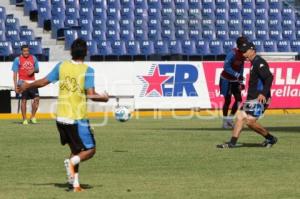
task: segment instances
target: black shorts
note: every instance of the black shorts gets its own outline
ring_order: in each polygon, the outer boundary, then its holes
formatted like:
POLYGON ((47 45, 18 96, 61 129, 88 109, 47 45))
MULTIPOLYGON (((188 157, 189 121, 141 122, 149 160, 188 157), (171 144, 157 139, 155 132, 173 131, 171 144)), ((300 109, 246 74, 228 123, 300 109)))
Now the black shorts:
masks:
POLYGON ((228 80, 221 78, 220 79, 220 84, 219 82, 220 90, 220 94, 221 94, 226 97, 226 96, 237 95, 241 95, 240 84, 239 82, 232 82, 228 80))
POLYGON ((268 98, 267 103, 259 103, 258 101, 254 100, 248 100, 245 102, 244 103, 241 109, 241 110, 245 111, 247 115, 250 115, 256 118, 258 118, 262 116, 267 108, 268 108, 270 100, 268 98))
POLYGON ((26 100, 37 98, 35 97, 39 97, 39 92, 37 88, 31 88, 33 89, 29 89, 23 92, 22 91, 21 98, 22 99, 28 99, 26 100))
POLYGON ((57 127, 60 134, 60 138, 61 142, 62 145, 69 144, 71 150, 73 154, 77 154, 83 151, 94 148, 96 147, 94 136, 90 127, 89 122, 88 120, 78 120, 73 124, 69 124, 61 123, 57 121, 57 127))

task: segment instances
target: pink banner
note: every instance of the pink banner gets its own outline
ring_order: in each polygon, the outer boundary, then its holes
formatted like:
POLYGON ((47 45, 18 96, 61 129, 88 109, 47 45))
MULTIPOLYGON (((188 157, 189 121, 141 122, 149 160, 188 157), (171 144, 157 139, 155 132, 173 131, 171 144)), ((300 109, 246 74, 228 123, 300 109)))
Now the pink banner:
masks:
MULTIPOLYGON (((270 108, 300 108, 300 62, 269 62, 270 69, 274 76, 273 84, 271 89, 272 99, 271 103, 270 108)), ((223 62, 203 62, 204 69, 210 97, 211 105, 212 108, 221 108, 223 104, 223 96, 220 96, 219 81, 220 74, 223 69, 223 62)), ((249 74, 250 68, 250 64, 248 61, 245 65, 244 76, 246 78, 245 82, 246 86, 246 90, 242 92, 243 97, 244 101, 247 93, 246 93, 248 86, 249 74)))

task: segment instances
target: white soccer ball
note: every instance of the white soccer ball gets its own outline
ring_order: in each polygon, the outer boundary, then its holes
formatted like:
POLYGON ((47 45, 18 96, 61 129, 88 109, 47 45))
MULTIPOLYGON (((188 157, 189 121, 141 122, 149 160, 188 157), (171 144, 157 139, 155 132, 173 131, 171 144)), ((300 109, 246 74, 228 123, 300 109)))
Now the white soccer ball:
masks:
POLYGON ((130 110, 126 107, 125 106, 121 106, 116 108, 114 113, 115 117, 116 120, 121 122, 125 122, 127 121, 131 118, 131 114, 130 110))

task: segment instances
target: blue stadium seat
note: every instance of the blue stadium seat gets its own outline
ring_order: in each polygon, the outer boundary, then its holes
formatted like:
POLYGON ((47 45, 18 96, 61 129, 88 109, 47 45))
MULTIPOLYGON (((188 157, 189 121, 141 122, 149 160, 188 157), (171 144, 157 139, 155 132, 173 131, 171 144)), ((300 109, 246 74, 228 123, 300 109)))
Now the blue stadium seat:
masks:
POLYGON ((1 43, 0 41, 0 59, 1 61, 5 61, 12 53, 13 55, 13 51, 11 42, 6 41, 2 41, 1 43))
POLYGON ((51 23, 51 37, 55 39, 58 39, 58 37, 62 37, 63 35, 64 34, 59 35, 61 34, 58 32, 60 32, 64 29, 65 25, 64 23, 64 19, 56 18, 52 18, 51 23))
POLYGON ((93 23, 92 23, 94 28, 104 30, 105 31, 107 27, 106 24, 106 20, 104 19, 94 19, 93 23))
POLYGON ((257 29, 267 29, 268 27, 268 20, 264 19, 256 19, 255 24, 257 29))
POLYGON ((93 29, 92 34, 93 40, 98 41, 106 40, 106 32, 100 29, 93 29))
POLYGON ((190 8, 188 11, 189 18, 192 19, 201 19, 202 17, 202 13, 200 8, 190 8))
POLYGON ((79 13, 81 20, 82 18, 86 19, 91 20, 93 19, 93 8, 91 7, 85 7, 81 6, 79 10, 79 13))
POLYGON ((256 30, 256 38, 259 40, 268 40, 269 38, 269 33, 268 29, 260 29, 256 30))
POLYGON ((72 27, 80 25, 79 24, 77 19, 66 17, 64 23, 66 28, 67 27, 72 27))
POLYGON ((239 20, 243 19, 242 18, 241 12, 239 8, 230 8, 229 11, 229 19, 239 20))
POLYGON ((174 1, 175 0, 160 0, 163 8, 173 8, 174 9, 175 8, 174 1))
POLYGON ((44 26, 44 22, 47 20, 51 20, 52 15, 51 14, 51 5, 46 3, 44 4, 38 4, 38 27, 42 27, 44 26))
POLYGON ((276 19, 281 20, 282 16, 281 18, 281 10, 276 8, 272 8, 274 9, 269 9, 268 13, 268 17, 271 21, 271 19, 276 19))
POLYGON ((244 8, 256 9, 255 8, 255 0, 242 0, 243 9, 244 8))
POLYGON ((217 8, 215 12, 215 16, 217 20, 229 20, 228 10, 224 8, 217 8))
POLYGON ((205 41, 206 40, 210 41, 216 39, 215 30, 213 29, 204 29, 202 32, 202 37, 205 41))
POLYGON ((29 16, 30 12, 32 11, 36 11, 37 9, 37 4, 35 0, 24 0, 24 14, 25 16, 29 16))
POLYGON ((278 41, 277 44, 277 50, 280 52, 289 52, 291 51, 290 42, 291 41, 285 40, 280 40, 282 41, 278 41))
POLYGON ((120 28, 122 28, 129 29, 129 28, 133 30, 134 28, 134 23, 133 25, 134 21, 134 20, 125 19, 121 19, 119 23, 120 24, 120 28))
MULTIPOLYGON (((162 14, 160 10, 161 9, 155 8, 150 8, 149 10, 148 8, 148 13, 149 17, 156 18, 157 19, 161 19, 162 18, 162 14)), ((141 11, 143 11, 142 14, 143 15, 144 14, 144 10, 141 11)))
POLYGON ((99 7, 95 7, 93 12, 94 14, 94 19, 98 19, 102 20, 107 19, 107 13, 105 8, 99 7))
POLYGON ((169 48, 169 53, 172 55, 177 55, 182 54, 182 48, 181 41, 179 40, 171 40, 173 41, 169 41, 169 46, 168 44, 169 48))
POLYGON ((162 17, 169 19, 175 19, 175 15, 174 10, 173 8, 162 8, 161 13, 162 17))
POLYGON ((66 6, 70 6, 74 7, 79 8, 79 1, 77 0, 65 0, 65 2, 66 6))
POLYGON ((176 18, 174 22, 175 29, 176 28, 183 28, 188 29, 188 20, 184 18, 176 18))
POLYGON ((235 40, 242 35, 242 31, 237 29, 236 30, 234 29, 230 29, 229 32, 229 39, 235 40))
POLYGON ((282 8, 281 15, 282 13, 282 18, 285 19, 295 20, 295 15, 296 17, 295 12, 293 8, 282 8))
POLYGON ((150 16, 156 16, 156 15, 154 15, 157 14, 157 18, 158 17, 161 18, 161 14, 158 9, 155 8, 151 9, 147 9, 149 10, 141 8, 137 8, 134 10, 134 14, 136 18, 137 17, 139 18, 148 16, 150 13, 150 16), (156 14, 151 14, 154 13, 156 14))
POLYGON ((6 30, 6 38, 8 41, 12 41, 11 42, 20 40, 19 34, 19 30, 15 29, 9 29, 11 30, 6 30))
POLYGON ((223 50, 225 54, 229 53, 235 46, 235 41, 233 40, 225 40, 223 43, 223 50))
MULTIPOLYGON (((210 29, 214 29, 215 27, 215 21, 212 19, 203 19, 202 22, 202 26, 203 30, 210 29)), ((199 27, 199 24, 198 25, 199 27)))
POLYGON ((141 54, 147 56, 145 57, 149 57, 149 56, 154 54, 155 53, 154 46, 153 42, 150 40, 144 40, 146 41, 142 41, 140 44, 140 46, 141 54))
POLYGON ((106 36, 107 40, 112 41, 120 40, 120 37, 119 30, 108 28, 106 34, 106 36))
POLYGON ((174 24, 173 20, 169 19, 162 19, 161 26, 161 27, 165 28, 174 29, 174 24))
POLYGON ((139 55, 141 54, 140 47, 140 43, 138 41, 132 40, 127 42, 126 43, 126 50, 128 55, 133 56, 139 55))
POLYGON ((256 5, 255 3, 256 9, 264 8, 267 9, 269 8, 268 5, 268 0, 256 0, 256 5))
POLYGON ((263 42, 262 40, 256 40, 252 41, 255 46, 256 51, 259 52, 265 52, 263 42))
POLYGON ((256 39, 256 34, 254 30, 255 29, 250 29, 244 28, 246 29, 243 29, 242 35, 243 35, 249 39, 247 40, 250 40, 251 41, 256 39))
POLYGON ((277 9, 281 10, 282 8, 282 1, 280 0, 269 0, 269 8, 272 9, 277 9))
POLYGON ((202 8, 205 9, 209 8, 213 10, 215 10, 216 6, 215 8, 215 0, 205 0, 207 1, 202 1, 202 8))
POLYGON ((135 17, 134 24, 135 27, 143 28, 144 29, 148 28, 147 19, 147 17, 135 17))
POLYGON ((117 40, 111 43, 112 50, 112 54, 118 56, 122 56, 127 54, 126 50, 126 46, 124 41, 120 40, 117 40))
POLYGON ((291 47, 291 51, 293 52, 297 52, 300 53, 300 41, 298 40, 295 40, 291 41, 291 45, 290 43, 291 47))
POLYGON ((265 40, 263 44, 264 46, 264 50, 267 52, 276 52, 277 50, 277 45, 276 41, 270 40, 265 40))
POLYGON ((148 37, 149 39, 154 41, 156 40, 160 40, 162 39, 161 34, 161 29, 155 28, 153 28, 149 27, 148 32, 148 37))
POLYGON ((175 33, 174 29, 170 28, 162 28, 161 35, 162 39, 167 41, 174 40, 175 40, 175 33))
POLYGON ((36 55, 42 55, 43 53, 43 51, 41 43, 41 38, 39 39, 37 39, 29 41, 28 43, 30 51, 31 54, 36 55))
POLYGON ((107 9, 105 8, 107 8, 107 4, 106 0, 94 0, 93 5, 94 3, 94 7, 99 7, 107 9))
POLYGON ((126 19, 134 21, 135 16, 134 13, 134 9, 127 7, 122 7, 121 10, 121 17, 122 19, 126 19))
POLYGON ((300 14, 298 14, 295 21, 295 25, 297 29, 300 29, 300 14))
POLYGON ((146 28, 136 27, 134 30, 134 35, 135 39, 139 41, 148 40, 148 33, 146 28))
POLYGON ((93 0, 80 0, 80 6, 92 8, 94 4, 93 0))
POLYGON ((197 54, 201 55, 202 56, 210 55, 209 42, 204 40, 200 40, 196 42, 196 48, 197 54))
POLYGON ((26 43, 19 41, 15 41, 13 42, 12 43, 13 55, 18 56, 21 54, 21 46, 26 43))
POLYGON ((108 19, 115 20, 120 20, 121 18, 120 10, 116 8, 112 7, 111 9, 110 6, 107 10, 107 15, 108 19))
POLYGON ((68 18, 78 19, 80 17, 79 12, 79 8, 74 6, 67 5, 66 8, 65 13, 68 18))
POLYGON ((201 19, 190 19, 188 22, 189 27, 195 29, 201 29, 202 25, 201 27, 202 21, 201 19))
POLYGON ((229 8, 228 1, 226 0, 215 0, 216 9, 228 9, 229 8))
POLYGON ((6 17, 6 11, 5 7, 1 6, 0 7, 0 19, 5 19, 6 17))
POLYGON ((89 57, 94 56, 99 54, 97 44, 95 41, 91 40, 87 40, 86 42, 88 50, 87 52, 87 56, 89 57))
POLYGON ((3 31, 6 29, 5 24, 5 20, 4 19, 0 19, 0 30, 4 30, 3 31))
MULTIPOLYGON (((300 29, 297 29, 296 33, 294 34, 297 36, 292 36, 288 38, 291 38, 288 40, 294 40, 295 37, 298 39, 300 39, 300 29)), ((288 31, 289 33, 291 32, 289 31, 288 31)), ((285 34, 284 32, 283 34, 285 34)))
POLYGON ((154 44, 155 54, 162 55, 162 56, 165 55, 169 54, 169 50, 168 43, 166 41, 160 40, 158 40, 154 42, 154 44))
POLYGON ((186 41, 182 41, 182 53, 185 55, 190 56, 197 55, 197 51, 195 41, 191 40, 184 40, 186 41))
POLYGON ((192 40, 197 41, 202 39, 202 31, 198 29, 189 29, 189 36, 190 40, 192 40))
MULTIPOLYGON (((282 26, 281 23, 281 19, 270 19, 269 22, 269 28, 273 28, 276 29, 277 27, 281 27, 282 26)), ((259 27, 261 27, 260 25, 259 27)))
POLYGON ((6 30, 18 30, 19 32, 20 28, 20 23, 18 18, 14 18, 13 15, 7 15, 6 19, 5 20, 5 26, 6 30))
POLYGON ((111 43, 108 41, 100 41, 98 46, 99 54, 103 56, 113 55, 112 54, 112 50, 111 43))
POLYGON ((188 29, 182 28, 179 28, 175 29, 175 36, 177 40, 189 40, 189 34, 188 29))
POLYGON ((188 10, 183 8, 176 8, 175 10, 175 14, 176 18, 186 18, 187 20, 188 16, 188 10))
POLYGON ((6 37, 5 30, 0 30, 0 41, 6 41, 6 37))
POLYGON ((228 28, 224 27, 225 28, 217 28, 216 31, 216 38, 219 40, 228 40, 229 38, 228 32, 228 28))
POLYGON ((148 9, 148 5, 147 0, 136 0, 134 1, 135 7, 136 8, 137 8, 146 9, 144 10, 148 9))
POLYGON ((108 8, 113 8, 120 9, 121 7, 121 5, 120 0, 107 0, 107 4, 108 8))
POLYGON ((229 29, 236 30, 237 30, 241 31, 242 27, 242 21, 240 20, 234 19, 230 19, 228 23, 228 25, 229 29))
POLYGON ((120 27, 119 20, 112 19, 108 19, 110 20, 107 20, 106 24, 107 28, 113 29, 117 31, 121 30, 120 29, 120 27))
POLYGON ((34 39, 34 31, 30 29, 21 29, 19 35, 20 33, 20 40, 25 41, 35 40, 34 39))
POLYGON ((82 28, 86 30, 89 30, 91 32, 93 29, 93 25, 89 19, 81 18, 77 21, 79 21, 79 26, 82 28))
POLYGON ((248 19, 246 20, 253 19, 254 21, 255 17, 255 14, 254 9, 247 8, 243 8, 242 11, 242 15, 243 19, 248 19))
POLYGON ((236 8, 241 9, 242 5, 240 1, 236 0, 227 0, 228 2, 228 7, 231 8, 236 8))
POLYGON ((293 20, 287 19, 283 19, 282 22, 282 28, 284 29, 288 29, 295 30, 295 21, 293 20))
POLYGON ((82 29, 78 31, 78 37, 86 41, 92 40, 93 39, 92 34, 92 32, 90 30, 82 29))
POLYGON ((78 38, 78 31, 75 29, 66 29, 64 30, 65 42, 65 50, 69 50, 74 40, 78 38))
POLYGON ((51 0, 51 3, 52 7, 58 7, 65 8, 65 0, 51 0))
POLYGON ((180 8, 188 10, 189 8, 189 4, 187 0, 182 1, 184 0, 174 0, 174 3, 176 8, 180 8))
POLYGON ((189 5, 189 9, 196 9, 194 8, 198 9, 202 9, 202 1, 200 0, 188 0, 189 5))
POLYGON ((55 6, 52 6, 52 8, 51 13, 52 17, 61 18, 65 18, 65 8, 60 7, 56 6, 58 7, 55 6))
POLYGON ((255 12, 256 19, 266 19, 267 21, 268 17, 268 10, 265 8, 258 8, 260 9, 256 9, 255 12))
POLYGON ((282 39, 282 31, 281 26, 279 29, 279 27, 277 28, 270 28, 269 31, 269 38, 272 40, 277 40, 277 41, 282 39))
POLYGON ((215 14, 214 9, 210 8, 203 8, 202 11, 202 18, 204 19, 208 19, 215 20, 215 14))
POLYGON ((242 25, 243 29, 250 29, 255 30, 255 20, 249 19, 243 19, 242 21, 242 25))
MULTIPOLYGON (((291 29, 283 29, 282 31, 282 35, 283 39, 288 40, 295 40, 297 35, 297 30, 295 33, 295 30, 291 29)), ((298 40, 300 38, 299 36, 298 40)))
POLYGON ((209 45, 210 49, 210 53, 213 55, 217 56, 218 55, 222 55, 224 54, 223 47, 223 43, 219 40, 212 40, 214 41, 210 41, 209 45))
POLYGON ((132 28, 123 28, 122 30, 121 28, 120 35, 120 39, 124 41, 128 41, 136 39, 134 37, 134 33, 132 28))

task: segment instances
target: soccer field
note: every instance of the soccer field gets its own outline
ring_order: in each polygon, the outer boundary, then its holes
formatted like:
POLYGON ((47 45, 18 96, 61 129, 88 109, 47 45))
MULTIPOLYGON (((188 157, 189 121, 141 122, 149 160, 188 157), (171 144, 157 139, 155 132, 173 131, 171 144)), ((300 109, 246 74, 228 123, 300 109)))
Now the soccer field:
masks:
POLYGON ((258 147, 255 143, 261 143, 263 139, 251 131, 245 130, 241 136, 240 143, 245 143, 244 147, 233 149, 216 149, 215 145, 228 140, 231 132, 227 130, 220 130, 221 119, 207 120, 202 120, 195 118, 187 120, 178 120, 167 118, 156 120, 149 118, 133 119, 126 123, 120 123, 111 119, 105 127, 95 127, 95 136, 97 143, 97 153, 93 159, 80 165, 80 182, 87 191, 80 193, 66 192, 65 173, 63 161, 68 155, 69 149, 60 145, 54 120, 40 120, 39 124, 35 125, 21 126, 17 120, 0 120, 0 147, 1 151, 0 160, 0 199, 54 199, 58 198, 103 199, 125 198, 132 199, 166 199, 205 198, 218 199, 295 199, 300 198, 300 163, 299 159, 300 145, 300 115, 282 115, 280 116, 267 116, 259 121, 280 139, 274 147, 269 149, 258 147))

